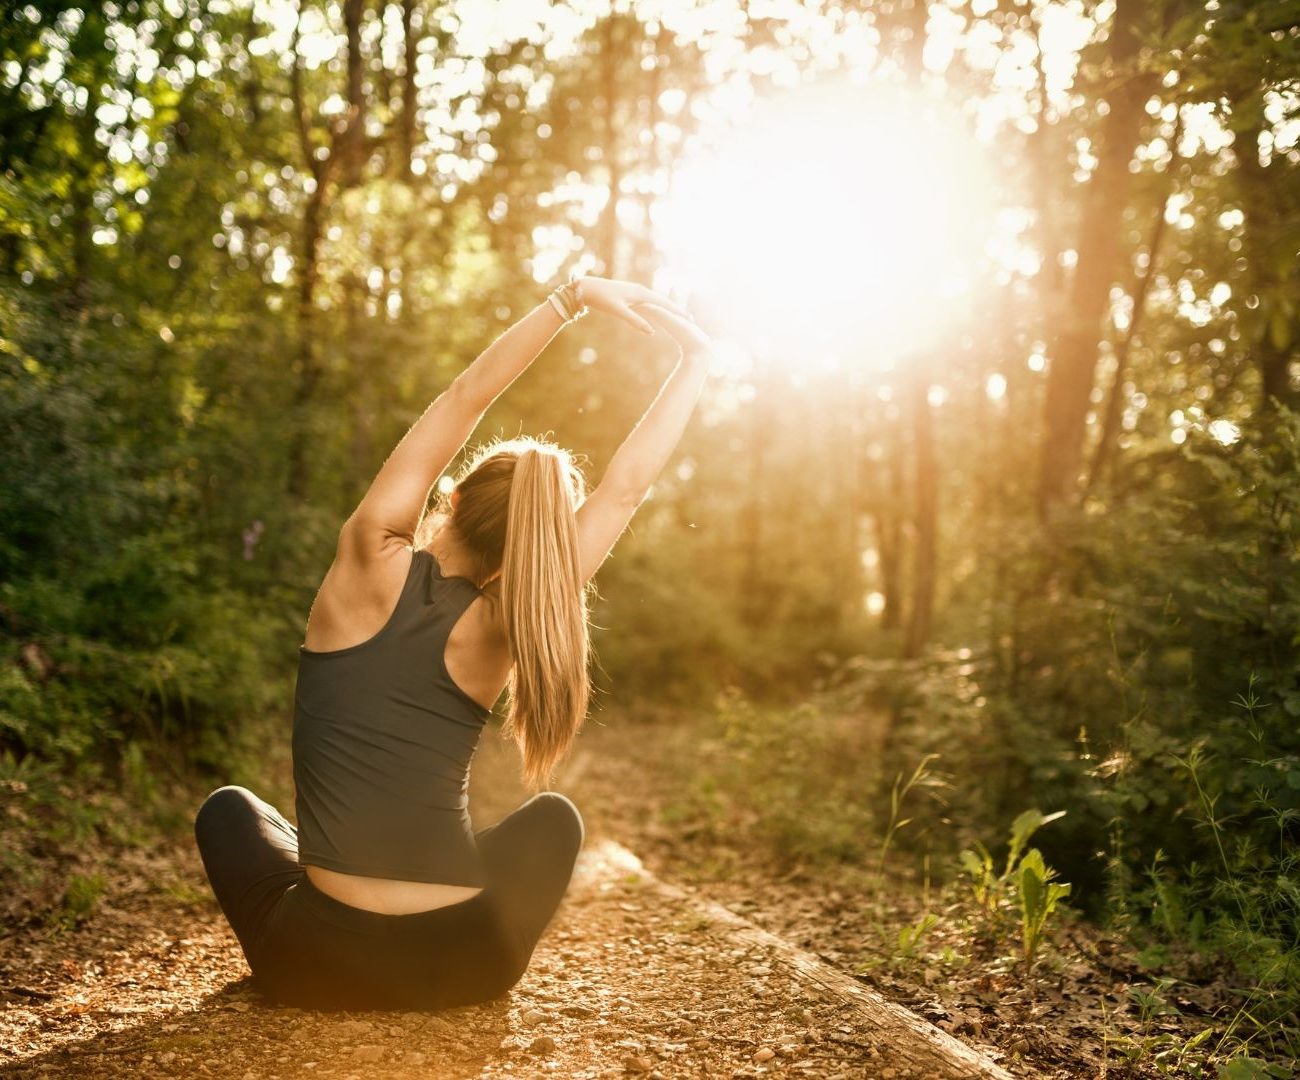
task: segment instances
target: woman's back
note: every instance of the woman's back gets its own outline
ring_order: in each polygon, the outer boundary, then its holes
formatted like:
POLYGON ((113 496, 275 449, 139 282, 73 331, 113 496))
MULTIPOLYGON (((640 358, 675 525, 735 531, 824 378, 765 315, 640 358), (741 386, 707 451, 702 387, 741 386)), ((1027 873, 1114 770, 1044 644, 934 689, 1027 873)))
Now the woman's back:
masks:
MULTIPOLYGON (((353 647, 377 635, 392 615, 417 551, 408 544, 394 545, 383 555, 363 560, 338 556, 325 575, 310 612, 303 647, 318 652, 331 652, 353 647)), ((499 578, 486 583, 449 634, 443 659, 452 679, 474 700, 491 709, 507 685, 511 661, 497 601, 499 578)), ((426 549, 440 576, 450 580, 463 578, 450 568, 445 573, 441 560, 426 549)))
POLYGON ((422 911, 467 899, 482 888, 468 811, 468 767, 489 710, 508 678, 509 660, 490 596, 462 575, 446 575, 430 552, 402 546, 383 558, 358 565, 339 557, 321 586, 302 648, 294 717, 294 766, 303 865, 319 889, 346 904, 391 915, 422 911), (386 607, 386 619, 376 627, 375 600, 386 607))

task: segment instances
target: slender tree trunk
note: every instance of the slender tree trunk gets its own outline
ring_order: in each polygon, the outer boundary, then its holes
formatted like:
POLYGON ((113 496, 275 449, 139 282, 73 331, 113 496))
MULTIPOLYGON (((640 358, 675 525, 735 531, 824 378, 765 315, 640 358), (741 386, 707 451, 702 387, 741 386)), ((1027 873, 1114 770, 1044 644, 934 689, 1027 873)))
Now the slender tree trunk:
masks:
POLYGON ((1026 148, 1034 183, 1033 190, 1036 220, 1035 235, 1041 256, 1041 263, 1036 282, 1041 319, 1046 326, 1057 326, 1064 307, 1065 272, 1060 258, 1062 230, 1058 202, 1057 180, 1060 174, 1060 154, 1059 141, 1049 120, 1049 103, 1039 14, 1030 1, 1016 6, 1023 7, 1033 31, 1035 46, 1035 66, 1036 120, 1035 130, 1027 137, 1026 148))
POLYGON ((417 95, 416 78, 418 63, 419 29, 416 25, 417 0, 402 0, 402 23, 404 50, 404 62, 402 84, 402 104, 399 122, 398 142, 401 159, 399 165, 399 176, 409 184, 413 178, 412 168, 415 146, 417 95))
MULTIPOLYGON (((93 205, 100 155, 95 139, 97 123, 96 112, 101 101, 99 81, 94 79, 87 87, 87 99, 80 115, 75 120, 78 151, 74 166, 70 171, 68 196, 70 211, 67 223, 70 236, 71 278, 66 301, 68 309, 79 320, 85 317, 89 305, 93 275, 92 264, 94 249, 92 235, 94 230, 93 205)), ((80 338, 75 338, 74 348, 79 347, 80 338)))
POLYGON ((1088 477, 1087 490, 1092 492, 1100 485, 1111 454, 1118 439, 1122 411, 1123 389, 1127 376, 1132 347, 1145 313, 1147 298, 1166 228, 1165 211, 1169 197, 1162 192, 1148 245, 1148 259, 1143 272, 1138 276, 1133 292, 1133 307, 1128 328, 1116 348, 1116 361, 1113 382, 1105 404, 1101 430, 1094 452, 1088 477))
POLYGON ((295 26, 291 45, 290 94, 304 160, 314 182, 306 200, 300 234, 300 267, 298 281, 298 341, 296 351, 297 384, 293 404, 294 421, 289 450, 288 493, 299 502, 307 497, 311 479, 310 448, 313 439, 314 403, 321 374, 315 321, 316 291, 319 280, 319 263, 327 210, 339 176, 345 185, 360 181, 364 138, 365 108, 360 28, 365 0, 346 0, 344 11, 348 47, 347 70, 348 115, 342 123, 332 128, 327 154, 321 160, 306 105, 302 82, 300 46, 301 20, 295 26))
MULTIPOLYGON (((869 476, 871 469, 870 458, 867 451, 864 426, 858 421, 863 412, 860 389, 849 374, 847 378, 848 384, 845 400, 848 407, 848 431, 849 443, 847 452, 851 475, 848 510, 849 518, 850 552, 856 566, 860 569, 862 556, 870 542, 871 519, 870 514, 871 505, 869 476)), ((861 606, 864 599, 861 593, 855 593, 854 602, 861 606)), ((856 614, 861 614, 860 606, 856 614)))
POLYGON ((603 157, 606 167, 609 196, 601 217, 599 251, 605 276, 616 277, 618 273, 617 261, 619 234, 617 214, 620 187, 623 174, 618 124, 618 83, 620 63, 617 15, 612 14, 606 18, 603 28, 602 75, 604 112, 603 157))
MULTIPOLYGON (((1258 118, 1259 126, 1237 140, 1245 149, 1239 156, 1238 181, 1246 208, 1245 251, 1254 290, 1261 295, 1279 296, 1285 289, 1282 266, 1294 265, 1294 246, 1284 251, 1289 234, 1284 225, 1288 210, 1281 203, 1275 166, 1261 164, 1255 151, 1260 131, 1272 128, 1262 115, 1258 118)), ((1300 408, 1300 387, 1294 384, 1289 370, 1300 344, 1300 327, 1296 316, 1284 314, 1275 301, 1265 309, 1268 322, 1262 327, 1252 351, 1260 376, 1260 412, 1266 416, 1274 412, 1278 404, 1292 408, 1300 408)), ((1254 106, 1262 113, 1262 102, 1254 106)))
POLYGON ((360 182, 364 161, 366 97, 364 86, 364 63, 361 48, 361 26, 365 0, 344 0, 343 9, 347 46, 346 61, 347 77, 346 90, 349 112, 347 124, 334 149, 341 155, 341 182, 343 187, 354 187, 360 182))
MULTIPOLYGON (((257 64, 246 61, 245 68, 245 76, 240 87, 242 91, 251 127, 259 125, 263 117, 262 97, 263 87, 257 73, 257 64)), ((251 3, 248 7, 245 29, 245 42, 252 42, 260 36, 260 30, 257 18, 257 5, 251 3)))
POLYGON ((765 369, 756 370, 754 380, 757 392, 751 404, 751 433, 749 441, 749 472, 743 516, 743 595, 741 609, 744 617, 751 626, 762 622, 767 605, 763 592, 764 493, 767 464, 765 449, 772 437, 770 426, 773 410, 768 406, 771 392, 765 369))
POLYGON ((371 357, 364 346, 366 318, 363 308, 363 283, 356 273, 350 273, 344 283, 344 335, 349 359, 350 377, 349 404, 352 424, 350 444, 352 483, 354 490, 362 490, 374 473, 376 465, 373 456, 374 443, 370 407, 372 380, 369 375, 371 357))
POLYGON ((938 481, 932 413, 929 397, 931 385, 925 365, 919 364, 909 383, 909 402, 914 438, 915 498, 915 551, 912 581, 912 599, 903 650, 904 658, 917 658, 928 643, 931 634, 937 571, 938 481))
MULTIPOLYGON (((932 627, 938 552, 938 487, 933 414, 929 401, 931 364, 929 357, 916 356, 903 386, 905 399, 900 405, 911 424, 913 461, 913 514, 914 538, 910 603, 903 645, 903 656, 909 659, 919 656, 929 641, 932 627)), ((927 38, 928 0, 902 0, 897 17, 899 21, 899 51, 904 74, 915 91, 921 92, 924 77, 923 55, 927 38)))
POLYGON ((307 200, 302 223, 300 247, 301 266, 298 283, 298 298, 297 383, 294 402, 295 427, 289 455, 289 494, 297 500, 306 500, 310 482, 310 445, 312 441, 312 407, 320 375, 315 323, 315 296, 319 273, 319 259, 326 187, 318 185, 307 200))
MULTIPOLYGON (((663 71, 666 61, 661 52, 665 34, 661 25, 654 38, 648 42, 651 47, 650 57, 653 63, 647 74, 645 94, 647 112, 646 129, 650 135, 641 166, 657 178, 661 165, 660 141, 658 131, 661 115, 660 97, 663 71)), ((652 277, 656 261, 653 231, 650 225, 650 214, 658 195, 647 184, 648 189, 642 199, 644 222, 637 239, 637 249, 634 272, 648 280, 652 277)))
POLYGON ((881 587, 884 602, 881 614, 881 626, 887 630, 897 629, 901 623, 903 600, 903 588, 901 558, 901 521, 897 513, 882 511, 873 516, 878 546, 881 587))
POLYGON ((854 618, 860 621, 864 608, 866 577, 863 566, 863 555, 871 542, 870 525, 869 473, 871 466, 866 446, 866 433, 860 418, 863 414, 861 385, 850 372, 846 372, 843 405, 845 439, 844 458, 848 465, 846 470, 847 488, 845 502, 847 559, 856 586, 846 598, 845 610, 851 612, 854 618))
POLYGON ((874 517, 879 555, 881 589, 884 601, 881 617, 882 628, 890 631, 901 627, 905 605, 904 541, 903 526, 907 503, 906 446, 903 432, 904 426, 901 414, 892 425, 891 436, 887 444, 884 467, 886 471, 885 489, 874 517))
POLYGON ((1087 416, 1095 375, 1102 322, 1120 255, 1120 225, 1131 184, 1129 165, 1141 132, 1150 79, 1134 71, 1139 43, 1134 27, 1142 6, 1137 0, 1118 0, 1110 33, 1110 62, 1118 72, 1116 88, 1106 97, 1108 110, 1099 130, 1098 164, 1087 186, 1077 248, 1077 262, 1069 293, 1069 301, 1050 361, 1044 406, 1044 437, 1042 442, 1037 499, 1040 516, 1047 519, 1057 507, 1077 497, 1087 416))
POLYGON ((1290 373, 1294 355, 1294 338, 1282 339, 1293 343, 1289 346, 1274 339, 1271 331, 1257 348, 1256 353, 1261 375, 1260 395, 1261 410, 1266 413, 1275 412, 1279 403, 1288 408, 1300 408, 1300 391, 1296 387, 1290 373))

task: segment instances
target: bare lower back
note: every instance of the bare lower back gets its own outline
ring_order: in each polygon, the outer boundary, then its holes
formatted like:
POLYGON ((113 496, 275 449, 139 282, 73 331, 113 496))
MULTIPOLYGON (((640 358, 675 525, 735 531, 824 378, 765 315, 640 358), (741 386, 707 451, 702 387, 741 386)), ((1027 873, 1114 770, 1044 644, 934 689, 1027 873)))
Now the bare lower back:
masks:
POLYGON ((386 914, 410 914, 431 910, 467 900, 483 890, 479 887, 472 887, 376 878, 347 874, 312 865, 305 865, 307 876, 320 891, 344 904, 364 910, 386 914))

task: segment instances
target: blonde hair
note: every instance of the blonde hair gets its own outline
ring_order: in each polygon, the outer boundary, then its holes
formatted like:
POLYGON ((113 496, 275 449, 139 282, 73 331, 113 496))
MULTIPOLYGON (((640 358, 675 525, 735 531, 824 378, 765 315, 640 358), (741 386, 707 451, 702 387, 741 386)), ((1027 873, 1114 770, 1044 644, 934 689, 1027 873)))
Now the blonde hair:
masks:
MULTIPOLYGON (((453 509, 447 492, 438 508, 476 563, 475 576, 481 582, 501 570, 500 609, 513 665, 503 734, 514 739, 520 748, 524 782, 534 790, 544 786, 556 764, 568 753, 586 717, 590 696, 588 590, 581 577, 576 511, 586 496, 585 480, 568 451, 543 439, 525 436, 507 440, 495 439, 476 450, 453 484, 459 495, 453 509)), ((416 545, 423 548, 431 538, 427 513, 416 530, 416 545)))

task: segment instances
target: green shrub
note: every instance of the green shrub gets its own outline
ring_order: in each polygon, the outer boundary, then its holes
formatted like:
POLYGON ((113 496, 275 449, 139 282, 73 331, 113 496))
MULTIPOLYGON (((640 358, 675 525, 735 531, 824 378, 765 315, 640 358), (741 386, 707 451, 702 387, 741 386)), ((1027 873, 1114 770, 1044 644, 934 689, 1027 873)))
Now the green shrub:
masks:
POLYGON ((870 800, 877 778, 873 762, 861 753, 865 719, 827 714, 811 702, 792 708, 759 705, 732 689, 719 694, 715 709, 705 724, 692 772, 692 788, 708 795, 716 813, 727 814, 744 833, 786 863, 832 860, 862 862, 877 846, 870 800))

